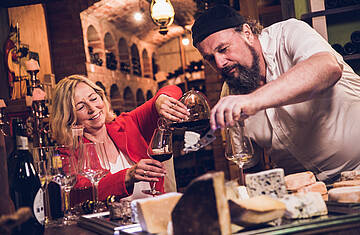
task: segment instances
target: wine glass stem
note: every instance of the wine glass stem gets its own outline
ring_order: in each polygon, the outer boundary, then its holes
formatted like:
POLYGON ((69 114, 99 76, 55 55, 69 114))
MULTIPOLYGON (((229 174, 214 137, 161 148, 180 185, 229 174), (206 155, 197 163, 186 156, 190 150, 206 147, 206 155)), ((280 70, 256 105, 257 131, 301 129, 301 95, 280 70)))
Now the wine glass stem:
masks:
POLYGON ((64 208, 64 217, 66 221, 70 216, 71 215, 70 210, 70 193, 71 189, 69 189, 66 187, 65 187, 63 192, 64 208))
POLYGON ((157 192, 156 189, 156 182, 152 181, 154 182, 151 182, 151 193, 154 198, 157 192))
POLYGON ((45 225, 49 223, 51 215, 50 206, 49 195, 48 191, 47 182, 43 189, 44 193, 44 198, 45 208, 44 213, 45 211, 45 225))
POLYGON ((244 186, 245 186, 245 175, 244 177, 243 167, 244 163, 241 162, 238 164, 239 168, 239 185, 244 186))
POLYGON ((94 181, 96 182, 93 182, 93 187, 92 194, 95 205, 94 210, 95 213, 98 212, 98 182, 94 181))

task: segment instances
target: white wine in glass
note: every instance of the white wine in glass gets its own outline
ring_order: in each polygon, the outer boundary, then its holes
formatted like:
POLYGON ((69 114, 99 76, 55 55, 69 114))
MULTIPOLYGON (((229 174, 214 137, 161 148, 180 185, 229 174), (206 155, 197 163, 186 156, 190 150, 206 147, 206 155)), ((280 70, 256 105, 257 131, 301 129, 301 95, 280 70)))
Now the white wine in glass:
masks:
POLYGON ((33 156, 34 166, 38 175, 40 180, 41 186, 44 192, 44 207, 45 221, 44 219, 45 226, 47 226, 51 223, 50 212, 50 206, 48 190, 47 188, 48 184, 52 179, 50 172, 50 166, 51 156, 53 153, 53 147, 37 147, 31 149, 33 156))
POLYGON ((70 205, 70 192, 73 186, 76 184, 78 171, 77 164, 77 160, 74 153, 72 146, 56 146, 56 152, 57 152, 55 156, 53 156, 51 169, 53 173, 53 180, 58 183, 61 187, 61 195, 63 203, 64 216, 62 224, 67 225, 75 224, 77 219, 76 215, 71 214, 70 205))
POLYGON ((244 122, 238 122, 232 127, 228 127, 225 129, 226 145, 225 152, 225 156, 228 160, 232 161, 239 167, 240 173, 240 184, 243 185, 245 184, 244 179, 243 168, 244 164, 248 163, 253 156, 254 152, 250 137, 246 133, 244 122))

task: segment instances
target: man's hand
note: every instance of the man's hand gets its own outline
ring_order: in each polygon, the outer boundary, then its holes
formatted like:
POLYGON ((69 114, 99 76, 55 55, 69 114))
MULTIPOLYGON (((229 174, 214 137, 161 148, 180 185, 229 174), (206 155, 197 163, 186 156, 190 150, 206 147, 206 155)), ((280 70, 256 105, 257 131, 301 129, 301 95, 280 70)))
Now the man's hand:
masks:
POLYGON ((211 128, 215 130, 215 129, 220 128, 224 128, 227 126, 233 126, 236 121, 243 120, 254 114, 259 111, 253 104, 250 100, 250 95, 232 95, 221 98, 216 105, 212 108, 211 113, 210 120, 211 128))

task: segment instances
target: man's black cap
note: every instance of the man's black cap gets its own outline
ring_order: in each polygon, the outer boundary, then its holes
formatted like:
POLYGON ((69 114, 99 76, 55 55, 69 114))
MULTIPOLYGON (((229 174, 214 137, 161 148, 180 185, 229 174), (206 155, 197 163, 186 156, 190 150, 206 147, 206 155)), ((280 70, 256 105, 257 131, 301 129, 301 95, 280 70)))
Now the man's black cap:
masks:
POLYGON ((192 27, 192 32, 193 44, 194 46, 199 42, 203 40, 208 36, 216 32, 226 29, 235 27, 243 24, 245 21, 244 17, 241 15, 234 9, 226 5, 217 5, 209 9, 203 13, 196 19, 194 24, 192 27))

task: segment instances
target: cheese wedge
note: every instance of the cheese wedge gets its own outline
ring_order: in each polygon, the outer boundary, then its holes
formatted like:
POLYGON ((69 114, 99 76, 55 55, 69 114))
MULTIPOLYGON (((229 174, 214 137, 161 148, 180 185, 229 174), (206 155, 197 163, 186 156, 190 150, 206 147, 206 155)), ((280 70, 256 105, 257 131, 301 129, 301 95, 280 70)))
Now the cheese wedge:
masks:
POLYGON ((334 188, 343 187, 358 186, 360 186, 360 180, 345 180, 347 181, 343 181, 335 182, 333 185, 334 188))
POLYGON ((285 217, 291 219, 310 218, 314 216, 326 215, 328 213, 326 205, 320 193, 316 192, 310 192, 306 193, 303 193, 287 195, 283 198, 279 200, 286 204, 286 208, 285 217))
POLYGON ((327 194, 327 189, 325 183, 321 181, 317 181, 319 182, 316 182, 307 186, 301 188, 296 191, 301 193, 311 192, 318 192, 323 195, 323 194, 327 194))
POLYGON ((246 174, 246 185, 249 196, 251 197, 263 195, 267 195, 275 198, 279 198, 287 194, 284 179, 284 170, 280 168, 268 170, 252 174, 246 174))
POLYGON ((341 172, 341 176, 340 179, 341 181, 354 180, 360 180, 360 170, 354 170, 352 171, 347 171, 341 172))
POLYGON ((307 172, 304 172, 292 174, 285 176, 285 182, 287 190, 296 191, 308 185, 310 185, 316 182, 316 179, 313 173, 309 171, 305 171, 307 172))
POLYGON ((231 200, 235 202, 237 202, 245 199, 249 199, 249 194, 248 196, 247 190, 245 186, 241 186, 235 181, 229 181, 225 183, 226 192, 226 196, 227 200, 231 200))
POLYGON ((286 208, 285 204, 278 200, 265 195, 260 196, 256 196, 249 199, 239 201, 236 203, 230 200, 229 203, 231 218, 232 223, 246 227, 247 226, 252 226, 258 224, 269 222, 282 217, 285 212, 286 208))
POLYGON ((351 187, 342 187, 330 189, 328 193, 329 197, 329 201, 334 201, 344 203, 359 203, 360 201, 360 186, 353 186, 351 187))
POLYGON ((231 234, 231 226, 229 206, 225 194, 224 172, 216 172, 214 173, 208 173, 197 178, 192 181, 175 207, 172 212, 173 234, 176 235, 197 235, 201 234, 212 235, 226 235, 231 234))
POLYGON ((171 220, 171 213, 177 202, 178 202, 182 195, 181 193, 173 192, 154 197, 141 199, 136 200, 136 208, 137 218, 141 226, 142 230, 146 231, 150 233, 163 233, 167 231, 168 224, 171 220))

